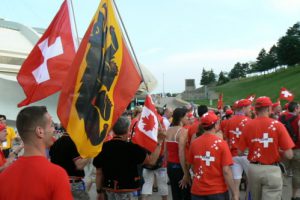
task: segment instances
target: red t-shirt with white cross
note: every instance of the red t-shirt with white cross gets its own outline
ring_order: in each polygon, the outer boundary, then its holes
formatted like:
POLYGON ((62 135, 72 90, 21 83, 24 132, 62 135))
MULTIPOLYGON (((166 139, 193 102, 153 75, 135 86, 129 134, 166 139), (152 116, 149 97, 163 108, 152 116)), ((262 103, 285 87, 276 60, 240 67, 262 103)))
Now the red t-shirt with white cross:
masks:
POLYGON ((233 164, 232 157, 228 146, 226 142, 214 134, 205 133, 193 141, 191 145, 188 160, 189 163, 193 165, 193 169, 194 173, 193 182, 191 190, 191 193, 195 195, 208 195, 222 193, 228 191, 223 174, 223 167, 228 166, 233 164))
POLYGON ((229 146, 232 156, 238 156, 238 146, 242 133, 243 135, 243 130, 246 124, 251 120, 250 118, 243 115, 235 115, 227 121, 227 126, 225 132, 225 136, 229 146))
POLYGON ((247 148, 249 148, 248 160, 251 162, 259 162, 265 164, 272 164, 280 161, 279 149, 286 150, 293 148, 294 144, 288 133, 286 129, 282 123, 274 119, 267 117, 257 117, 249 122, 245 127, 239 143, 239 147, 243 152, 247 148))

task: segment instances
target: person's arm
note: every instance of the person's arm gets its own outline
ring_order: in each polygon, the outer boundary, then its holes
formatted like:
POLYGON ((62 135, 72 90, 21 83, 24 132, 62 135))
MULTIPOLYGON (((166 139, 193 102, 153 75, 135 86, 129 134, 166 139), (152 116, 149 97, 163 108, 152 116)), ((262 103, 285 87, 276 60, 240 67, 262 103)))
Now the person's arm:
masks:
POLYGON ((230 190, 232 195, 232 199, 234 200, 238 200, 240 198, 237 196, 237 192, 234 186, 233 175, 232 176, 232 171, 230 167, 231 166, 223 166, 223 175, 226 183, 230 190))
POLYGON ((182 179, 179 184, 179 187, 184 188, 189 184, 190 184, 190 176, 186 162, 185 154, 185 150, 187 141, 187 130, 185 129, 180 130, 182 131, 179 135, 179 144, 178 142, 179 150, 179 158, 180 162, 184 175, 182 179))
POLYGON ((91 160, 90 158, 84 158, 78 157, 72 160, 74 161, 77 171, 78 170, 83 170, 84 168, 91 160))
POLYGON ((283 151, 283 156, 287 159, 292 159, 293 157, 293 150, 292 149, 288 149, 288 150, 283 151))
POLYGON ((104 196, 103 183, 104 178, 102 168, 97 168, 96 171, 96 188, 98 196, 98 200, 102 200, 102 199, 104 200, 104 196))
POLYGON ((153 152, 149 155, 147 155, 147 157, 144 162, 143 164, 148 165, 155 165, 155 164, 159 157, 162 145, 161 141, 160 143, 157 143, 157 147, 155 148, 154 152, 153 152))

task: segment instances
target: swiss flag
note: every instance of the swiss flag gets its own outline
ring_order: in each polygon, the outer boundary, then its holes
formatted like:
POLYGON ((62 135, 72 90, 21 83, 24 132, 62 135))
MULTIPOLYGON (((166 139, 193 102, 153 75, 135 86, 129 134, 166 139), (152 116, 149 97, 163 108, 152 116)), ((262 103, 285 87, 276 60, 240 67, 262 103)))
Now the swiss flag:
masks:
POLYGON ((245 98, 249 100, 252 102, 253 102, 256 96, 257 95, 253 94, 248 96, 245 98))
POLYGON ((135 134, 133 138, 133 142, 143 147, 149 151, 152 152, 154 151, 157 145, 158 126, 159 123, 158 118, 158 114, 156 111, 154 103, 153 103, 150 95, 147 95, 146 97, 144 106, 141 115, 140 120, 139 120, 135 129, 135 134))
POLYGON ((50 96, 61 89, 76 52, 78 45, 73 33, 73 24, 70 19, 71 12, 70 9, 70 4, 69 0, 65 0, 61 6, 58 12, 48 28, 32 50, 27 58, 22 65, 17 77, 18 82, 22 87, 26 96, 26 99, 19 103, 18 107, 24 106, 50 96))
POLYGON ((279 98, 282 99, 286 100, 290 102, 293 101, 294 97, 294 95, 289 91, 285 88, 282 87, 280 91, 280 94, 279 98))

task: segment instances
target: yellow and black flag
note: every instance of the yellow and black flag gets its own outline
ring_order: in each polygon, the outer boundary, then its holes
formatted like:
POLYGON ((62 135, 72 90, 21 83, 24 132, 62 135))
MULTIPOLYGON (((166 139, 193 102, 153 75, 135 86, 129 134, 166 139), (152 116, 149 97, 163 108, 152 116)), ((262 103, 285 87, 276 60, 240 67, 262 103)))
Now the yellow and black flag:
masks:
POLYGON ((75 143, 79 152, 82 157, 94 157, 101 151, 103 142, 111 127, 124 111, 136 92, 142 80, 140 75, 137 70, 134 62, 127 47, 115 14, 115 8, 110 0, 102 0, 81 43, 74 60, 70 71, 61 92, 57 112, 62 124, 66 129, 72 139, 75 143))

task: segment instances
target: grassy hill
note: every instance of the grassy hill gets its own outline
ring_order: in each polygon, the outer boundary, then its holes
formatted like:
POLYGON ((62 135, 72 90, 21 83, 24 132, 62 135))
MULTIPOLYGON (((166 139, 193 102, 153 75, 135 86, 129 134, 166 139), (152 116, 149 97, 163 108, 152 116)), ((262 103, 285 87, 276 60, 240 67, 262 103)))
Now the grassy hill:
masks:
MULTIPOLYGON (((238 80, 232 80, 228 83, 220 86, 210 87, 209 89, 213 90, 217 92, 223 92, 223 100, 225 104, 232 105, 234 101, 242 98, 246 98, 247 96, 252 94, 256 94, 256 97, 263 96, 269 96, 273 102, 276 101, 279 96, 280 91, 281 87, 285 87, 295 95, 295 101, 300 101, 300 65, 295 67, 290 67, 287 69, 283 69, 269 74, 246 78, 238 80)), ((194 103, 201 104, 207 104, 208 106, 209 100, 201 100, 194 103)), ((217 100, 213 100, 213 106, 216 106, 217 100)), ((282 104, 286 102, 282 101, 282 104)))

